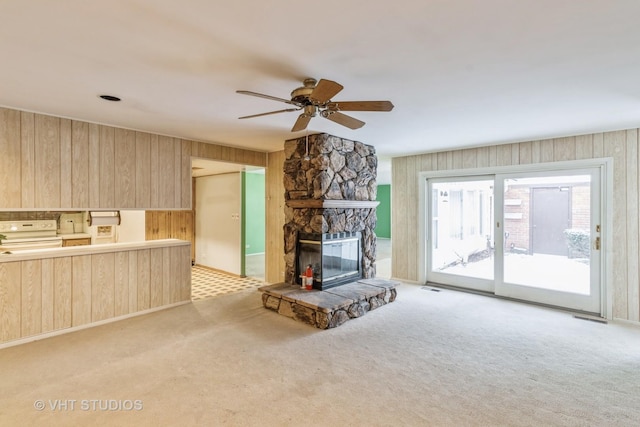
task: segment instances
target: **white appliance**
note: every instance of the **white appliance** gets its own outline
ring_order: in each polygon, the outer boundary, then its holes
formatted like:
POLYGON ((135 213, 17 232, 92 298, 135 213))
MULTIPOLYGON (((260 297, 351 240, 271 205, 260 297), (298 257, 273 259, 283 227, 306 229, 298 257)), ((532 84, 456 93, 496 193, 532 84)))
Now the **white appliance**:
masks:
POLYGON ((91 236, 91 244, 94 245, 99 244, 116 243, 118 240, 118 227, 121 220, 119 211, 88 211, 88 221, 89 225, 88 229, 91 236))
POLYGON ((55 248, 62 247, 62 238, 57 235, 57 224, 56 220, 20 220, 18 221, 0 221, 0 234, 5 235, 4 239, 0 240, 0 252, 15 252, 27 250, 55 248))
POLYGON ((118 240, 118 231, 116 225, 94 225, 89 227, 89 232, 91 236, 91 244, 94 245, 99 244, 116 243, 118 240))

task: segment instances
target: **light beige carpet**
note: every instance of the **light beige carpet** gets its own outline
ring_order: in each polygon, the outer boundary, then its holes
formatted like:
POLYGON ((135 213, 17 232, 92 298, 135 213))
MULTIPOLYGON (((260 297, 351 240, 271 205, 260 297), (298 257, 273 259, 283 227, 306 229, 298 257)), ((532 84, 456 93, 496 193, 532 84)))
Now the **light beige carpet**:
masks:
POLYGON ((433 292, 416 285, 399 286, 397 300, 333 330, 320 331, 262 308, 259 292, 249 291, 205 300, 150 315, 6 349, 0 350, 0 426, 104 425, 125 426, 483 426, 637 426, 640 419, 640 327, 578 320, 567 313, 454 291, 433 292))

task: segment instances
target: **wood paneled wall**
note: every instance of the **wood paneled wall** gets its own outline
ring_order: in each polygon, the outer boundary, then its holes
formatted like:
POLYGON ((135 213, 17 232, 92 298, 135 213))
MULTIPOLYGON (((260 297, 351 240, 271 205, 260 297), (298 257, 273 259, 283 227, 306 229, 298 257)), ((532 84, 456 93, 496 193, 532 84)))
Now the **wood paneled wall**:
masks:
POLYGON ((464 169, 539 163, 608 157, 613 158, 613 198, 612 215, 613 229, 612 282, 605 285, 612 290, 613 318, 640 322, 640 272, 639 267, 640 225, 638 200, 640 196, 640 155, 638 129, 627 130, 545 140, 474 148, 395 158, 392 162, 392 273, 394 277, 411 281, 418 281, 418 253, 419 237, 415 231, 418 227, 418 192, 419 172, 428 171, 464 169))
POLYGON ((284 238, 283 227, 285 223, 285 206, 283 174, 285 155, 284 151, 269 153, 268 157, 265 180, 266 190, 266 244, 265 251, 266 255, 265 264, 265 280, 270 283, 278 283, 284 281, 285 266, 284 253, 284 238))
POLYGON ((266 153, 181 139, 9 109, 0 108, 0 180, 0 209, 8 210, 15 209, 191 209, 191 156, 234 163, 266 167, 266 153))
POLYGON ((190 266, 190 248, 187 243, 173 246, 49 258, 0 263, 0 343, 83 325, 167 305, 190 300, 191 277, 190 266))

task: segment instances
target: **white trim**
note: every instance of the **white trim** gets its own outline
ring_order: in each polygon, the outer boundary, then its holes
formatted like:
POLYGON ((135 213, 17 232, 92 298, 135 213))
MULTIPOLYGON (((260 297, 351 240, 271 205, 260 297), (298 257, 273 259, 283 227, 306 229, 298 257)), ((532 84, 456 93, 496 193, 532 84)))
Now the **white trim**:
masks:
POLYGON ((91 328, 139 316, 148 314, 166 309, 175 307, 191 303, 193 301, 189 300, 171 304, 165 305, 120 316, 81 325, 53 331, 28 337, 17 339, 0 344, 0 350, 6 348, 24 344, 69 333, 91 328))

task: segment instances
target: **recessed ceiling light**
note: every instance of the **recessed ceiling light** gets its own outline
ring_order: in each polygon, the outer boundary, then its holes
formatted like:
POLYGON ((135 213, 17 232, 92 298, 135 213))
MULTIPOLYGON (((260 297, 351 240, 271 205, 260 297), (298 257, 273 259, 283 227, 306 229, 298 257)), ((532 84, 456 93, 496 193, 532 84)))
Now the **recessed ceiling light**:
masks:
POLYGON ((112 101, 117 102, 122 100, 118 97, 109 95, 100 95, 100 99, 101 98, 108 101, 112 101))

